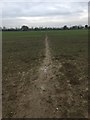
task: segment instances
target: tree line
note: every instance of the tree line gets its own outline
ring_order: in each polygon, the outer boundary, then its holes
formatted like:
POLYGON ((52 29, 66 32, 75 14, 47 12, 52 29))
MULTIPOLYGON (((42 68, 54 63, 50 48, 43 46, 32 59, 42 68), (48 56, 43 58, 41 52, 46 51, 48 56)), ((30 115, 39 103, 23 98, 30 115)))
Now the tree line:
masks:
POLYGON ((71 30, 84 29, 89 29, 90 27, 89 25, 81 26, 80 24, 79 26, 77 25, 69 27, 66 25, 62 27, 56 27, 58 28, 54 27, 37 27, 33 28, 35 27, 29 28, 28 26, 25 25, 21 26, 21 28, 10 28, 2 27, 4 28, 0 27, 0 31, 40 31, 45 30, 43 31, 48 30, 68 30, 73 29, 71 30))

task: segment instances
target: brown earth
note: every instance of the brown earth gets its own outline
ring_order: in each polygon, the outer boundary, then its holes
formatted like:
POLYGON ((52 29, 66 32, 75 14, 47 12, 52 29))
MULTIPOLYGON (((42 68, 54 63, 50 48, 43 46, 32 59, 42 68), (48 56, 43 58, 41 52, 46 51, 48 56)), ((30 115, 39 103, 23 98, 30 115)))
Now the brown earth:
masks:
POLYGON ((53 82, 52 80, 54 76, 52 70, 52 66, 53 66, 50 53, 48 42, 48 38, 46 34, 45 42, 46 50, 45 55, 45 59, 44 59, 42 64, 40 68, 39 67, 38 76, 39 74, 38 79, 34 80, 32 84, 32 86, 30 86, 30 90, 28 86, 28 88, 24 95, 21 97, 20 98, 19 102, 18 100, 19 105, 18 106, 17 111, 13 117, 18 118, 22 117, 31 118, 38 118, 55 117, 53 116, 54 114, 58 109, 57 107, 55 108, 53 108, 52 103, 51 97, 52 93, 56 93, 55 92, 53 88, 54 87, 52 83, 53 82))
MULTIPOLYGON (((60 105, 65 101, 59 100, 63 97, 66 99, 65 97, 65 93, 61 93, 61 98, 57 91, 59 86, 57 85, 59 84, 57 80, 56 81, 56 76, 54 71, 56 64, 55 66, 52 62, 51 55, 49 48, 48 40, 48 36, 46 34, 45 43, 45 58, 42 63, 41 66, 38 71, 38 79, 35 79, 29 89, 29 85, 27 90, 26 88, 25 94, 21 97, 20 98, 18 102, 19 104, 17 110, 17 111, 13 117, 18 118, 22 117, 29 118, 52 118, 56 117, 59 118, 63 116, 63 112, 60 107, 60 105)), ((61 68, 62 66, 59 62, 59 66, 57 67, 61 68)))
MULTIPOLYGON (((46 34, 45 41, 45 57, 38 71, 37 70, 38 76, 34 74, 33 75, 37 77, 32 78, 32 71, 28 71, 27 73, 23 73, 21 79, 25 79, 26 85, 23 81, 22 84, 18 85, 17 90, 17 96, 19 96, 17 101, 16 104, 15 113, 13 113, 12 118, 62 118, 66 117, 65 118, 71 117, 69 118, 80 117, 87 117, 86 104, 87 106, 87 99, 84 100, 82 96, 79 95, 80 91, 82 93, 79 88, 85 90, 85 86, 83 84, 82 87, 78 87, 79 82, 80 82, 78 77, 75 75, 77 70, 77 68, 75 68, 75 66, 68 62, 60 62, 56 61, 55 63, 52 61, 51 56, 50 50, 48 42, 48 37, 46 34), (33 78, 32 82, 26 82, 27 78, 25 78, 26 74, 27 74, 31 75, 32 80, 33 78), (77 82, 74 80, 78 80, 77 82), (74 67, 74 71, 73 69, 74 67)), ((88 93, 87 92, 87 88, 85 92, 84 90, 84 94, 88 93)))

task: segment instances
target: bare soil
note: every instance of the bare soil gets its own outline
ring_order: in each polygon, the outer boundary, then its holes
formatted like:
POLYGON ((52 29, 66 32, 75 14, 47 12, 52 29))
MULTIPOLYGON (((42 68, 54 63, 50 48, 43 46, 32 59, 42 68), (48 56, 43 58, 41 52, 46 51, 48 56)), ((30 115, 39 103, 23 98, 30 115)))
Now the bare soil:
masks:
MULTIPOLYGON (((48 37, 46 34, 45 41, 45 57, 43 61, 43 62, 37 72, 38 74, 38 76, 30 71, 29 71, 26 73, 22 73, 22 79, 25 79, 25 84, 23 81, 22 84, 18 85, 17 90, 17 96, 19 96, 17 101, 16 102, 16 106, 15 111, 11 113, 12 118, 62 118, 87 117, 88 115, 86 110, 87 102, 87 95, 85 99, 82 98, 84 97, 80 95, 80 90, 82 95, 83 94, 81 90, 79 88, 81 87, 78 87, 80 81, 78 77, 76 74, 77 68, 70 62, 60 62, 56 61, 55 64, 52 60, 49 45, 48 41, 48 37), (26 74, 32 75, 30 79, 33 79, 32 82, 26 82, 28 78, 24 77, 27 76, 26 74), (32 76, 35 76, 34 79, 32 76), (75 68, 74 70, 72 69, 75 68)), ((83 84, 81 88, 83 91, 84 89, 84 96, 87 92, 87 90, 83 84)))
POLYGON ((28 85, 28 90, 27 88, 24 95, 22 92, 23 96, 21 96, 18 102, 18 104, 19 104, 16 112, 14 116, 12 117, 18 118, 22 117, 29 118, 48 118, 46 117, 50 118, 55 117, 55 114, 58 110, 57 106, 52 106, 55 104, 51 102, 55 102, 55 103, 58 101, 52 101, 53 97, 55 97, 55 89, 54 84, 52 80, 54 77, 53 71, 52 70, 53 64, 51 58, 51 56, 49 48, 48 40, 48 36, 46 34, 45 43, 45 57, 42 64, 41 65, 41 66, 38 71, 38 79, 36 79, 31 83, 33 84, 29 87, 28 85))

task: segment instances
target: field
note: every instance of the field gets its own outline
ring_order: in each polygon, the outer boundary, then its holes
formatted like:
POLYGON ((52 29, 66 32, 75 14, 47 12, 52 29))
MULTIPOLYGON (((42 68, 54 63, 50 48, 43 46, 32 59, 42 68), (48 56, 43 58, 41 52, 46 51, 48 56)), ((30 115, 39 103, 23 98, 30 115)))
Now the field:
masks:
POLYGON ((3 87, 3 96, 2 94, 3 102, 3 117, 6 118, 84 118, 88 117, 88 30, 63 30, 59 31, 46 31, 14 32, 2 32, 3 38, 3 79, 2 83, 3 87))

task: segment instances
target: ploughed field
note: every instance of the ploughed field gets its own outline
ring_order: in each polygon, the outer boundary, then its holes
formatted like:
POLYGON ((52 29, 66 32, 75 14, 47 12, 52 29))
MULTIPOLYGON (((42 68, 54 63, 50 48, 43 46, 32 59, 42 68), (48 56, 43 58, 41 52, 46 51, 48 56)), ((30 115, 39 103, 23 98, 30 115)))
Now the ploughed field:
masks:
POLYGON ((62 30, 58 31, 41 31, 19 32, 2 32, 3 40, 2 39, 3 47, 3 67, 2 94, 3 104, 2 109, 3 117, 6 118, 87 118, 88 116, 88 30, 62 30))

